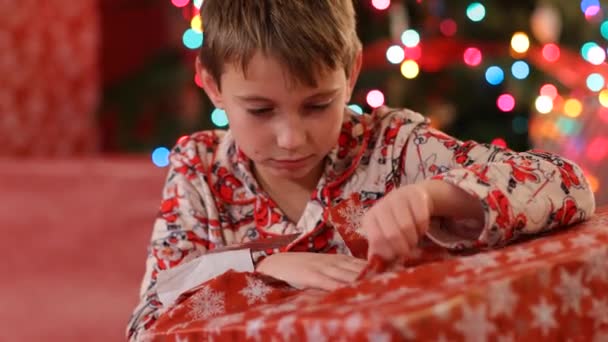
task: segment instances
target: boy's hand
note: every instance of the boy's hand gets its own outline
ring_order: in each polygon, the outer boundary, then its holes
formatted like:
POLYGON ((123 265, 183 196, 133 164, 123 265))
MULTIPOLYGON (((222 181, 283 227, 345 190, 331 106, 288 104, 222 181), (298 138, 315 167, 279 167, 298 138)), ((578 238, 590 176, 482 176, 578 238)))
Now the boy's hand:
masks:
POLYGON ((314 288, 329 291, 353 282, 367 265, 367 261, 350 256, 338 254, 329 254, 298 252, 288 252, 286 253, 280 253, 269 256, 260 262, 256 267, 256 271, 284 281, 297 288, 314 288))
POLYGON ((425 183, 404 186, 394 190, 376 203, 363 217, 362 226, 366 231, 369 244, 368 253, 368 260, 375 254, 388 261, 402 260, 408 257, 411 251, 417 247, 418 242, 428 230, 433 212, 433 201, 425 183))

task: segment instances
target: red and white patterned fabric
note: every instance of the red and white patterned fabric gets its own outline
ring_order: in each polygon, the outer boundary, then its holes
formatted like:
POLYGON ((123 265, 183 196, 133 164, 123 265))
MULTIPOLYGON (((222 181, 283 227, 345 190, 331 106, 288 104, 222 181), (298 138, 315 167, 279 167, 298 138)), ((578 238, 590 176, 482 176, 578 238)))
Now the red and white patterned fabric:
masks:
MULTIPOLYGON (((382 107, 370 115, 358 116, 346 109, 343 127, 338 143, 327 157, 325 170, 298 223, 291 222, 269 196, 259 187, 252 174, 249 160, 239 149, 229 131, 202 132, 180 139, 171 156, 172 165, 165 185, 161 211, 154 227, 147 267, 141 290, 141 302, 134 312, 128 330, 130 338, 172 335, 176 338, 209 336, 204 327, 211 323, 210 330, 226 336, 255 337, 263 330, 285 335, 283 339, 310 334, 347 334, 347 329, 360 338, 361 329, 369 333, 410 336, 404 325, 399 329, 384 319, 396 309, 409 308, 400 303, 412 291, 424 289, 411 297, 418 305, 435 303, 446 295, 440 285, 448 278, 444 268, 436 272, 416 270, 426 267, 440 267, 434 262, 452 258, 454 252, 502 246, 517 239, 581 221, 591 217, 595 209, 594 198, 580 169, 568 160, 543 152, 515 152, 495 146, 460 141, 431 128, 427 119, 409 110, 398 110, 382 107), (362 282, 355 298, 347 289, 326 295, 296 292, 285 284, 269 286, 274 282, 255 274, 228 273, 202 284, 175 305, 163 306, 157 296, 157 273, 195 259, 209 250, 252 241, 271 241, 282 236, 298 234, 296 239, 282 246, 257 249, 251 254, 254 263, 273 253, 293 251, 346 254, 366 258, 367 243, 359 222, 366 210, 387 193, 401 185, 414 183, 429 178, 440 179, 455 185, 479 198, 485 211, 484 227, 469 227, 464 223, 441 220, 432 225, 416 258, 408 261, 407 266, 418 266, 396 277, 409 279, 414 271, 418 276, 418 283, 401 281, 397 292, 388 299, 379 301, 384 294, 391 293, 389 285, 362 282), (259 302, 275 304, 263 308, 270 315, 280 314, 286 321, 278 320, 267 326, 265 316, 259 316, 253 308, 259 302), (375 303, 386 303, 386 310, 377 309, 382 305, 363 306, 358 316, 348 316, 357 306, 373 298, 375 303), (301 314, 306 330, 290 330, 298 317, 281 311, 301 314), (309 326, 313 316, 332 321, 331 328, 319 325, 309 326), (351 305, 336 305, 334 301, 347 301, 358 297, 351 305), (228 331, 221 327, 240 323, 240 327, 228 331), (329 309, 335 316, 319 315, 329 309), (282 298, 296 296, 295 303, 282 298), (439 286, 435 291, 425 291, 431 286, 439 286)), ((483 259, 492 253, 465 259, 474 261, 461 266, 454 260, 455 277, 464 277, 470 273, 489 275, 490 266, 499 268, 499 261, 483 259)), ((487 309, 474 300, 466 313, 473 321, 487 309)), ((420 317, 412 308, 399 312, 398 322, 406 322, 410 314, 420 317)), ((521 261, 526 250, 518 250, 507 260, 521 261)), ((468 291, 476 285, 463 278, 468 291)), ((465 322, 459 328, 467 333, 471 327, 465 322)), ((530 251, 528 261, 537 262, 530 251)))
POLYGON ((99 95, 98 56, 99 30, 97 0, 72 1, 66 0, 24 1, 0 1, 0 17, 2 21, 0 32, 0 104, 0 156, 61 156, 92 153, 97 147, 97 137, 95 117, 99 95))

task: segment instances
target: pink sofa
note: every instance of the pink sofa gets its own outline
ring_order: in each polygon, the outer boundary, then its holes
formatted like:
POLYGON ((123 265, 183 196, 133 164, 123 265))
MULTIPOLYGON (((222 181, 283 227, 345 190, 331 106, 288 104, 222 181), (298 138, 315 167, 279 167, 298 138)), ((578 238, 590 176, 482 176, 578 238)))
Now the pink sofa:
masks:
POLYGON ((155 167, 147 157, 69 160, 26 160, 0 159, 0 226, 5 238, 4 249, 8 254, 0 287, 0 341, 124 341, 124 330, 131 311, 136 304, 139 285, 144 269, 146 246, 160 199, 162 185, 166 170, 155 167))

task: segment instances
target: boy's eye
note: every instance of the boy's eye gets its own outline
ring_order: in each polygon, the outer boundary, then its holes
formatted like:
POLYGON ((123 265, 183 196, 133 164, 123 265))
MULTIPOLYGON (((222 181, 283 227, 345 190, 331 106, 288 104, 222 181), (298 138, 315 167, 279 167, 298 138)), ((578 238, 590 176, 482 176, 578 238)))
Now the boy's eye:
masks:
POLYGON ((320 111, 328 108, 331 104, 331 102, 327 102, 329 103, 317 104, 312 104, 307 106, 308 109, 311 110, 316 111, 320 111))
POLYGON ((248 112, 253 115, 264 115, 270 113, 272 110, 272 108, 258 108, 254 109, 247 109, 248 112))

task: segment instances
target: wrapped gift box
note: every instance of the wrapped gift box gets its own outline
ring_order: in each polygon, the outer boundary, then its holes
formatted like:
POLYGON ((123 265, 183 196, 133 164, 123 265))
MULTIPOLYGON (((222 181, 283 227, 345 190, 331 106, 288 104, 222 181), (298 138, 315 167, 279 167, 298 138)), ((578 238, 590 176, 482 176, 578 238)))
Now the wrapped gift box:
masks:
POLYGON ((559 340, 608 341, 608 208, 604 208, 585 223, 499 249, 468 255, 453 255, 407 267, 369 275, 355 284, 329 293, 311 290, 296 290, 281 282, 253 273, 239 273, 231 271, 202 284, 182 296, 176 305, 163 313, 144 339, 158 341, 242 340, 259 341, 311 341, 334 340, 357 341, 361 340, 380 341, 410 340, 439 341, 520 341, 559 340))

